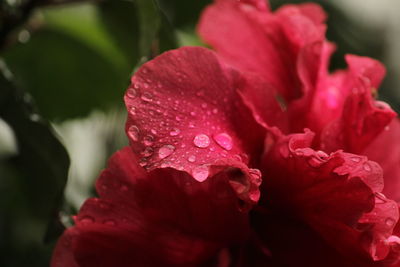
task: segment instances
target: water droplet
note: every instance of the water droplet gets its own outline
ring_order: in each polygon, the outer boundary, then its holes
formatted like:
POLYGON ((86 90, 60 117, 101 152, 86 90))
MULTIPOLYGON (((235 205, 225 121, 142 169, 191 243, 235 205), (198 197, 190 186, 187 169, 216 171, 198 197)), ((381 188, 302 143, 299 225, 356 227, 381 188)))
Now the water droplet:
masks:
POLYGON ((130 114, 132 115, 136 115, 136 109, 133 105, 129 110, 130 114))
POLYGON ((170 133, 171 136, 176 136, 180 134, 180 130, 176 128, 175 128, 171 130, 170 133))
POLYGON ((161 168, 166 168, 171 166, 170 162, 166 161, 168 162, 164 162, 161 164, 161 168))
POLYGON ((150 133, 151 131, 151 133, 156 135, 157 133, 158 132, 154 129, 151 129, 150 133))
POLYGON ((146 157, 150 157, 153 153, 154 152, 152 148, 150 147, 146 147, 141 153, 142 156, 146 157))
POLYGON ((324 152, 320 150, 319 149, 316 153, 316 154, 319 158, 324 159, 328 158, 328 155, 324 152))
POLYGON ((179 115, 178 115, 174 118, 178 121, 182 121, 183 119, 183 117, 179 115))
POLYGON ((243 160, 241 156, 237 154, 233 156, 235 160, 236 159, 238 161, 243 162, 243 160))
POLYGON ((201 103, 201 106, 203 109, 207 108, 207 103, 203 103, 202 105, 201 103))
POLYGON ((145 146, 149 146, 153 145, 154 141, 154 137, 152 135, 148 135, 144 137, 143 138, 143 142, 145 146))
POLYGON ((89 216, 85 216, 83 217, 78 221, 84 224, 87 224, 94 223, 94 221, 95 221, 93 217, 89 216))
POLYGON ((216 108, 215 108, 211 111, 215 114, 219 113, 218 112, 218 109, 216 108))
POLYGON ((128 134, 130 138, 134 141, 138 141, 139 139, 139 132, 140 132, 139 128, 135 125, 131 125, 128 130, 128 134))
POLYGON ((196 116, 196 112, 193 111, 191 112, 190 113, 191 116, 196 116))
POLYGON ((376 192, 375 195, 376 196, 375 201, 376 204, 382 204, 387 202, 386 196, 382 193, 378 192, 376 192))
POLYGON ((233 146, 233 144, 231 136, 226 133, 220 133, 216 135, 215 134, 214 139, 218 145, 219 145, 226 150, 231 150, 233 146))
POLYGON ((143 83, 143 87, 147 89, 148 87, 149 89, 149 84, 147 83, 143 83))
POLYGON ((365 171, 371 172, 370 171, 372 170, 370 165, 368 164, 370 163, 364 163, 363 167, 365 171))
POLYGON ((174 146, 170 145, 165 145, 163 146, 159 149, 158 154, 160 159, 163 159, 169 156, 174 152, 175 148, 174 146))
POLYGON ((194 178, 195 179, 200 182, 202 182, 206 180, 209 174, 209 171, 207 166, 203 165, 201 166, 199 166, 193 169, 192 174, 194 178))
POLYGON ((139 161, 139 165, 142 167, 143 167, 147 166, 148 162, 147 163, 147 158, 143 158, 139 161))
POLYGON ((391 227, 395 224, 395 220, 392 218, 387 218, 385 221, 386 225, 390 227, 391 227))
POLYGON ((189 122, 189 123, 188 127, 191 128, 195 128, 195 126, 194 122, 189 122))
POLYGON ((108 220, 104 220, 104 222, 103 222, 105 225, 114 226, 116 225, 116 222, 114 220, 110 219, 108 220))
POLYGON ((361 158, 359 157, 351 157, 351 159, 352 161, 357 163, 361 161, 361 158))
POLYGON ((193 163, 194 162, 196 161, 196 156, 194 155, 192 155, 188 157, 188 161, 193 163))
POLYGON ((208 136, 204 134, 200 134, 196 135, 193 141, 195 145, 196 146, 200 148, 205 148, 209 146, 210 144, 210 140, 208 136))
POLYGON ((383 110, 388 109, 392 108, 389 106, 390 105, 382 101, 375 101, 375 107, 376 107, 383 110))
POLYGON ((137 97, 137 93, 136 89, 133 88, 129 88, 127 91, 127 96, 132 99, 137 97))
POLYGON ((141 99, 144 101, 148 102, 152 101, 153 97, 151 93, 147 92, 146 92, 142 94, 141 99))

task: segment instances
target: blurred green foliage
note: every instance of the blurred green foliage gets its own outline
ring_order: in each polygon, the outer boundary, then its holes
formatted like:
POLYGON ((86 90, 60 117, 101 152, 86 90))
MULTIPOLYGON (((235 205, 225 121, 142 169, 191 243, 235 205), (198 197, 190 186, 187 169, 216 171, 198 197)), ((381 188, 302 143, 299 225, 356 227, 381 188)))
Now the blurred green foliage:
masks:
POLYGON ((57 221, 57 215, 63 199, 63 192, 67 177, 69 159, 66 151, 54 134, 51 128, 36 112, 29 95, 16 88, 7 69, 2 65, 2 71, 0 75, 0 117, 12 127, 18 146, 18 153, 0 161, 0 173, 1 177, 0 184, 0 250, 2 251, 0 259, 0 266, 45 266, 48 261, 48 256, 51 251, 51 245, 45 245, 43 241, 54 239, 63 229, 57 221))
MULTIPOLYGON (((204 45, 196 34, 195 29, 201 10, 212 0, 125 0, 73 1, 63 0, 52 6, 53 0, 24 0, 0 2, 0 33, 7 38, 0 55, 14 75, 13 79, 5 69, 0 78, 0 117, 12 128, 19 149, 17 155, 0 155, 0 250, 0 266, 48 266, 53 244, 62 229, 58 216, 62 199, 62 193, 67 179, 69 160, 65 150, 47 121, 58 122, 85 116, 98 109, 106 111, 123 105, 123 94, 129 83, 130 76, 137 66, 164 51, 183 45, 204 45), (38 7, 30 12, 34 3, 38 7), (15 30, 8 27, 15 23, 15 30), (7 18, 8 11, 12 19, 7 18)), ((383 60, 383 36, 381 30, 368 28, 352 19, 332 1, 315 1, 320 3, 329 14, 327 37, 339 46, 333 58, 331 69, 344 68, 343 54, 350 53, 368 56, 383 60)), ((385 99, 394 99, 393 82, 397 78, 389 74, 381 93, 385 99)), ((283 4, 304 1, 271 0, 271 5, 274 10, 283 4)), ((393 106, 399 107, 399 103, 391 101, 393 106)))

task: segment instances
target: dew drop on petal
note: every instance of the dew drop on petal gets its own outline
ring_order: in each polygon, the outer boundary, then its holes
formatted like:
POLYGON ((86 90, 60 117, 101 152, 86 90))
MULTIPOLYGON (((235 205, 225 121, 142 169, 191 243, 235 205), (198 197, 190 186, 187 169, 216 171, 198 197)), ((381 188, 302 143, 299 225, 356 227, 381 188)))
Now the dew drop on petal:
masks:
POLYGON ((89 224, 94 222, 95 221, 93 217, 89 216, 85 216, 83 217, 78 221, 84 224, 89 224))
POLYGON ((152 101, 153 97, 151 94, 152 93, 146 92, 142 94, 141 99, 146 102, 148 102, 152 101))
POLYGON ((180 130, 176 128, 175 128, 171 130, 170 133, 171 136, 176 136, 180 134, 180 130))
POLYGON ((129 110, 130 114, 132 115, 136 115, 136 109, 133 105, 129 110))
POLYGON ((143 167, 147 166, 148 163, 146 158, 142 158, 139 162, 139 164, 142 168, 143 167))
POLYGON ((370 172, 371 170, 371 166, 367 163, 366 162, 363 166, 364 170, 370 172))
POLYGON ((320 150, 319 149, 316 153, 316 154, 319 158, 324 159, 328 157, 328 155, 324 152, 320 150))
POLYGON ((202 182, 206 180, 209 174, 209 171, 207 166, 203 165, 201 166, 199 166, 193 169, 192 174, 195 180, 202 182))
POLYGON ((178 120, 178 122, 183 120, 183 117, 179 115, 178 114, 175 118, 177 122, 178 120))
POLYGON ((196 156, 194 155, 192 155, 188 157, 188 161, 193 163, 194 162, 196 161, 196 156))
POLYGON ((385 195, 383 193, 377 192, 376 191, 375 196, 376 196, 375 201, 376 204, 381 204, 386 203, 387 200, 385 195))
POLYGON ((150 157, 153 153, 153 149, 151 147, 147 147, 142 151, 141 155, 145 157, 150 157))
POLYGON ((210 145, 210 141, 209 137, 205 134, 200 134, 196 135, 193 141, 195 146, 199 147, 200 148, 205 148, 209 146, 210 145))
POLYGON ((361 161, 361 158, 359 157, 353 156, 355 157, 351 157, 351 159, 352 161, 357 163, 361 161))
POLYGON ((145 146, 149 146, 153 145, 154 141, 154 137, 152 135, 148 135, 144 137, 143 138, 143 143, 145 146))
POLYGON ((161 164, 161 168, 166 168, 171 166, 170 162, 164 162, 161 164))
POLYGON ((127 96, 132 99, 136 97, 137 97, 137 93, 136 89, 132 88, 129 88, 127 91, 127 96))
POLYGON ((163 159, 169 156, 174 152, 175 148, 174 146, 170 145, 165 145, 161 147, 158 152, 158 155, 160 159, 163 159))
POLYGON ((385 224, 390 227, 391 227, 395 224, 395 220, 392 218, 388 218, 385 220, 385 224))
POLYGON ((233 146, 233 144, 231 136, 226 133, 220 133, 214 136, 214 140, 215 140, 217 144, 226 150, 231 150, 233 146))
POLYGON ((130 138, 134 141, 138 141, 139 139, 139 128, 135 125, 131 125, 128 130, 128 134, 130 138))

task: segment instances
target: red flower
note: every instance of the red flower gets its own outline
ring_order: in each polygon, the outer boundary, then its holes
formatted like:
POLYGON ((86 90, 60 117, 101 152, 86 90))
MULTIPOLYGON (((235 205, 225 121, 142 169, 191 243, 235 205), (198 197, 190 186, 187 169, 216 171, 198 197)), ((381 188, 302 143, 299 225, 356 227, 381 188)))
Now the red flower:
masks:
POLYGON ((396 189, 400 182, 400 144, 398 140, 400 125, 389 106, 372 98, 372 92, 378 88, 385 71, 380 63, 368 58, 348 56, 349 69, 329 74, 327 66, 334 46, 325 40, 325 14, 318 6, 311 4, 284 7, 272 14, 263 0, 218 0, 204 11, 199 26, 200 35, 216 49, 216 53, 204 48, 185 47, 165 53, 143 65, 135 74, 125 96, 125 102, 129 113, 126 128, 131 145, 114 155, 95 186, 100 197, 87 200, 74 220, 76 225, 66 231, 58 242, 51 266, 202 266, 393 266, 399 261, 400 231, 398 205, 400 194, 396 189))

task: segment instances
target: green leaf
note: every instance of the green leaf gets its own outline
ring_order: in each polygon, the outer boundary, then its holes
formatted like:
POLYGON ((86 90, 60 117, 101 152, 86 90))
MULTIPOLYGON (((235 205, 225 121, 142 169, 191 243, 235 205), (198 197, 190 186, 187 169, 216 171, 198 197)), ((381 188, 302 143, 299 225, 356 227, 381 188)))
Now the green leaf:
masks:
POLYGON ((213 2, 212 0, 198 0, 194 1, 182 0, 157 0, 162 10, 163 10, 174 27, 181 28, 186 28, 189 26, 193 28, 197 23, 202 11, 205 7, 213 2))
POLYGON ((99 8, 104 23, 110 35, 114 39, 114 43, 118 44, 121 50, 124 51, 125 57, 129 59, 133 71, 133 66, 138 66, 162 52, 171 49, 177 48, 178 45, 175 31, 158 5, 156 1, 152 0, 113 0, 100 3, 99 8))
POLYGON ((133 1, 113 0, 115 1, 104 1, 99 4, 98 8, 102 23, 105 29, 108 33, 113 42, 118 48, 127 60, 130 68, 133 69, 133 66, 136 65, 140 55, 139 49, 140 31, 139 21, 137 17, 137 8, 133 1))
MULTIPOLYGON (((136 4, 138 9, 138 16, 140 23, 140 47, 141 55, 150 55, 152 51, 153 46, 161 27, 161 20, 159 11, 156 2, 153 0, 136 0, 136 4)), ((157 53, 159 52, 157 50, 156 53, 152 52, 153 55, 157 53)))
POLYGON ((107 109, 116 105, 123 105, 122 96, 128 84, 132 64, 111 37, 100 18, 99 13, 95 6, 86 4, 68 7, 47 9, 43 11, 44 21, 44 27, 33 33, 31 38, 27 43, 14 45, 4 53, 4 58, 15 75, 20 85, 32 94, 35 99, 40 110, 44 116, 52 120, 61 120, 86 115, 94 109, 107 109))
POLYGON ((49 229, 49 222, 57 221, 58 211, 62 203, 63 192, 67 179, 69 163, 69 158, 66 151, 55 135, 49 124, 43 120, 36 112, 28 95, 17 89, 10 80, 10 76, 6 70, 0 73, 0 116, 12 128, 18 144, 18 154, 10 159, 0 161, 1 192, 0 197, 0 203, 5 204, 0 206, 0 232, 5 234, 0 240, 0 247, 4 256, 0 262, 0 266, 47 266, 51 251, 51 246, 45 246, 44 240, 54 240, 60 233, 61 228, 57 228, 52 222, 49 229), (52 232, 52 236, 47 235, 52 232))

